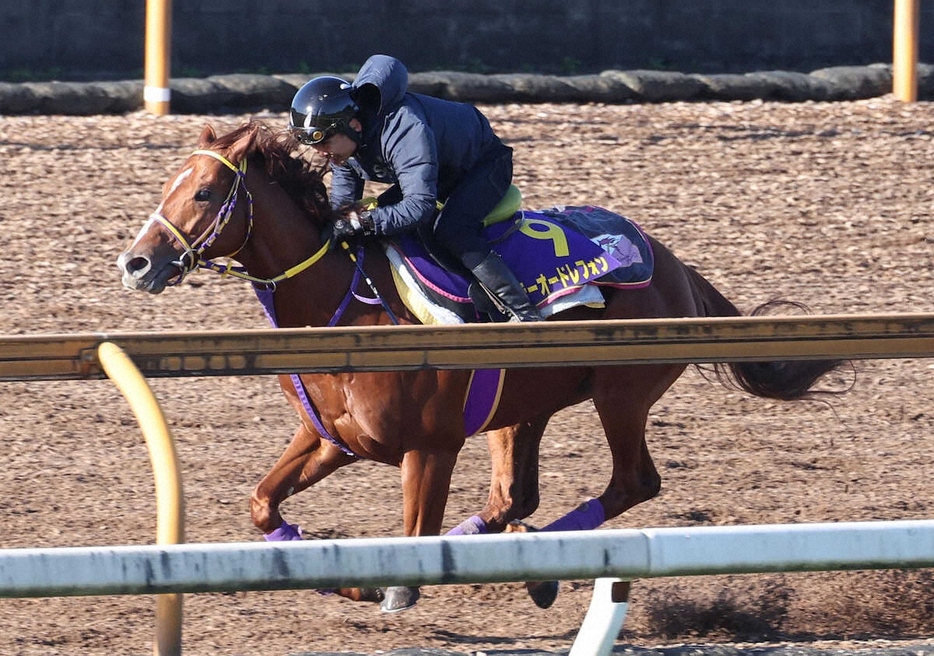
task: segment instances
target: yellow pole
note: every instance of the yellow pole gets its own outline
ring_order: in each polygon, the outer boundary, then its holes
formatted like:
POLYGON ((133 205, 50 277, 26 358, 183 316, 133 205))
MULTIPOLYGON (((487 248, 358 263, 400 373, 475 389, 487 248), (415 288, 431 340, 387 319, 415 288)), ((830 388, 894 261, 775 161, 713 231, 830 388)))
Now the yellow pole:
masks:
MULTIPOLYGON (((151 390, 137 367, 120 347, 110 342, 104 342, 98 346, 98 358, 103 370, 119 389, 129 404, 142 430, 147 445, 154 474, 157 509, 156 544, 179 544, 184 542, 184 499, 179 465, 173 439, 160 407, 151 390)), ((153 652, 157 656, 180 656, 182 628, 182 594, 157 594, 156 629, 153 652)))
POLYGON ((920 0, 895 0, 893 46, 893 92, 896 98, 905 102, 915 102, 917 98, 917 74, 920 0))
POLYGON ((157 115, 165 115, 169 113, 170 101, 169 75, 170 71, 171 36, 171 0, 146 0, 146 15, 144 100, 146 110, 157 115))

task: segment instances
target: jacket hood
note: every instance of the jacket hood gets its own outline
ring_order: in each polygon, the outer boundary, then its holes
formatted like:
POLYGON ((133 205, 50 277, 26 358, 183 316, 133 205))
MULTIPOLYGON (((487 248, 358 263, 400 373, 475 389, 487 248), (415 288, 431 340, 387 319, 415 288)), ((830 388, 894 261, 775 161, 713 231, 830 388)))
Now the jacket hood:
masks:
POLYGON ((394 57, 383 55, 373 55, 364 64, 359 71, 352 85, 358 92, 359 100, 372 102, 374 111, 378 114, 384 113, 386 109, 400 102, 407 90, 408 82, 408 75, 407 70, 403 63, 394 57))

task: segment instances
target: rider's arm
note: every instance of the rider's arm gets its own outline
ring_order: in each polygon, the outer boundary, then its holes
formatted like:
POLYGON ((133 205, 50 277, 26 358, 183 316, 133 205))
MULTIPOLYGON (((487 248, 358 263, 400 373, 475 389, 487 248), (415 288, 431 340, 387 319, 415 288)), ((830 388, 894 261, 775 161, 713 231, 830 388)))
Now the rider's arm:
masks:
POLYGON ((395 122, 384 131, 381 145, 386 159, 394 171, 402 198, 396 203, 378 208, 369 215, 377 235, 392 235, 412 229, 421 222, 430 220, 436 208, 437 191, 438 159, 434 136, 429 127, 422 120, 404 120, 395 122))
POLYGON ((345 164, 341 166, 331 166, 332 175, 330 195, 330 203, 333 210, 358 200, 362 197, 364 187, 364 181, 351 166, 345 164))

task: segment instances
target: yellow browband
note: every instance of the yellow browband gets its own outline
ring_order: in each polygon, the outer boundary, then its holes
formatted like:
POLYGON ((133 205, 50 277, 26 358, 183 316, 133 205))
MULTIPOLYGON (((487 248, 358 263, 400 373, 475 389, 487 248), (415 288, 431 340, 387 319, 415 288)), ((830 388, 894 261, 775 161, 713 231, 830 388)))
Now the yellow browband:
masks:
POLYGON ((218 160, 230 169, 235 172, 241 171, 241 167, 244 174, 246 171, 246 159, 242 162, 240 167, 235 165, 225 157, 217 152, 205 149, 200 149, 193 151, 192 156, 197 155, 206 155, 218 160))

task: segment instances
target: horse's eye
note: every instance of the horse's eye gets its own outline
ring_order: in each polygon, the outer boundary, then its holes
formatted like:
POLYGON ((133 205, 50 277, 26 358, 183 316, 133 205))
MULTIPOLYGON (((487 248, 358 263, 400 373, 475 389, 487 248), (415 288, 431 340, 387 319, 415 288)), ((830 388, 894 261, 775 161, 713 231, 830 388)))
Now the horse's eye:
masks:
POLYGON ((195 195, 195 200, 199 202, 205 202, 209 200, 211 196, 210 190, 206 188, 201 188, 203 189, 199 189, 195 195))

